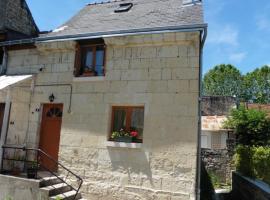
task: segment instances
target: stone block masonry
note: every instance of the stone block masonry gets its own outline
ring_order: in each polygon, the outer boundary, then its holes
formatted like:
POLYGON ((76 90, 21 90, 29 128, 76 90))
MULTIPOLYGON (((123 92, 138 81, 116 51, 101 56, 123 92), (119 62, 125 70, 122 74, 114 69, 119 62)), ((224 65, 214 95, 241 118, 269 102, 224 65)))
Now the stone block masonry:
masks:
MULTIPOLYGON (((36 73, 35 84, 67 83, 73 85, 73 95, 71 107, 71 113, 68 113, 69 97, 68 88, 58 87, 35 88, 31 98, 29 119, 31 126, 21 126, 21 132, 28 132, 27 146, 38 146, 40 114, 35 108, 41 108, 42 103, 47 103, 49 94, 54 93, 56 98, 55 103, 64 103, 64 110, 62 123, 59 159, 66 166, 81 176, 85 180, 82 188, 83 198, 97 200, 190 200, 195 199, 195 194, 198 116, 199 39, 200 33, 165 33, 163 34, 105 38, 106 48, 106 74, 104 78, 85 81, 73 77, 75 53, 75 42, 38 43, 36 49, 9 51, 8 74, 25 73, 36 73), (144 119, 143 144, 137 148, 112 147, 107 145, 111 121, 111 109, 113 105, 144 105, 144 119), (38 70, 42 68, 42 73, 38 70)), ((21 100, 14 94, 13 102, 21 100)), ((20 108, 12 107, 12 112, 16 112, 20 108)), ((20 120, 18 116, 14 121, 20 120)))

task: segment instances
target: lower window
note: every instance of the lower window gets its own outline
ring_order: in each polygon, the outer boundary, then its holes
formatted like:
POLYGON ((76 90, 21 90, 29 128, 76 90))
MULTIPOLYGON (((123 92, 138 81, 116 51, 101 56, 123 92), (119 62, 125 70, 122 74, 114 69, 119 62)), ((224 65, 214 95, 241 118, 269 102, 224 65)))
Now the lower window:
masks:
POLYGON ((142 143, 143 139, 144 116, 144 107, 142 106, 113 106, 112 109, 112 117, 111 130, 110 139, 111 141, 132 143, 130 142, 138 143, 142 143))

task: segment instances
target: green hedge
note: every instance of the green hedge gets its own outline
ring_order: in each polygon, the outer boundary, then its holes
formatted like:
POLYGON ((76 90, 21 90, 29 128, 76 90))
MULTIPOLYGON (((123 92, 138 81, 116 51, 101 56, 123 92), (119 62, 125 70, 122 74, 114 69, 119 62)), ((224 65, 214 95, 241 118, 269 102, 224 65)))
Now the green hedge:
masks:
POLYGON ((254 147, 239 145, 236 149, 235 160, 236 170, 243 174, 243 175, 254 178, 257 178, 269 184, 270 184, 270 147, 261 147, 263 146, 258 147, 252 146, 254 147))

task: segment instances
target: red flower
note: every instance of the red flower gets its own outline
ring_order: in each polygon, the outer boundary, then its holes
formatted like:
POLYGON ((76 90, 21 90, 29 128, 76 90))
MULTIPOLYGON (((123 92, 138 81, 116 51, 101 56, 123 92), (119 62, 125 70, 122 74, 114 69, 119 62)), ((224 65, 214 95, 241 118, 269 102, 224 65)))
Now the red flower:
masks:
POLYGON ((136 131, 132 131, 131 133, 130 131, 130 135, 133 137, 137 137, 138 136, 138 132, 136 131))

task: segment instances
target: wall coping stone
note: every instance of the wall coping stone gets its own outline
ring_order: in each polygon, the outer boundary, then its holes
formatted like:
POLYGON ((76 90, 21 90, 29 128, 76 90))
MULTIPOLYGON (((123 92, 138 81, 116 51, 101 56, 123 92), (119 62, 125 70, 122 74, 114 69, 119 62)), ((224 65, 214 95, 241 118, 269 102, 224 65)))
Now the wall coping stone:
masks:
POLYGON ((244 176, 237 172, 232 172, 234 173, 247 181, 253 184, 260 189, 264 191, 265 191, 265 192, 270 194, 270 185, 269 185, 266 183, 260 180, 256 179, 252 179, 244 176))

